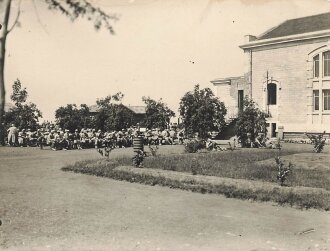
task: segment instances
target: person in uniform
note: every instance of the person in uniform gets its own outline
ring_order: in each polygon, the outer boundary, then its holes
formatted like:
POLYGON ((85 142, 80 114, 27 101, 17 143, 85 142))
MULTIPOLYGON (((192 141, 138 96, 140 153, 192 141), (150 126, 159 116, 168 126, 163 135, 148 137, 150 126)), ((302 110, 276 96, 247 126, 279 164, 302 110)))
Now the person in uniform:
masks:
POLYGON ((56 147, 55 134, 55 130, 51 130, 47 137, 47 144, 50 145, 51 149, 55 151, 57 150, 56 147))
POLYGON ((16 146, 17 142, 17 138, 18 130, 16 126, 14 125, 16 124, 11 124, 11 128, 10 126, 8 130, 7 129, 8 135, 8 144, 11 146, 16 146))
POLYGON ((25 132, 25 129, 22 129, 18 134, 18 144, 21 148, 22 147, 26 146, 26 140, 27 136, 25 132))

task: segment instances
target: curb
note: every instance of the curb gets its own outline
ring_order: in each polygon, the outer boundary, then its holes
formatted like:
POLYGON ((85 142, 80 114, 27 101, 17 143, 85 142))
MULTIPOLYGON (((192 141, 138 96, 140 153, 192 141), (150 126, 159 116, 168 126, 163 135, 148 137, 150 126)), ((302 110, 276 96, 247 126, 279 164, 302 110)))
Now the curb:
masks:
POLYGON ((187 173, 165 170, 146 168, 137 168, 130 166, 119 166, 114 169, 112 178, 151 185, 158 185, 204 193, 209 193, 222 194, 229 198, 250 199, 258 201, 272 201, 282 205, 287 204, 301 208, 316 208, 326 210, 330 210, 330 191, 321 188, 303 187, 282 187, 274 183, 241 179, 234 179, 221 177, 198 175, 194 175, 187 173))

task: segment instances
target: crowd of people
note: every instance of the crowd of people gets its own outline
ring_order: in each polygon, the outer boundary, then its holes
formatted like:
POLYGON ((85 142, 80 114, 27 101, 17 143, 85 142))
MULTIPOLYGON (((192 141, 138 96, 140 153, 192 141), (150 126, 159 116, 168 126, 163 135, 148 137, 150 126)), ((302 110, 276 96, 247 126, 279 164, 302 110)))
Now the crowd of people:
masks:
POLYGON ((26 129, 19 130, 13 123, 8 130, 7 145, 15 147, 40 147, 49 146, 53 150, 68 150, 94 148, 102 148, 106 147, 115 148, 125 148, 133 145, 133 139, 136 137, 143 137, 144 143, 150 145, 158 145, 169 144, 169 145, 177 143, 183 144, 184 136, 184 131, 176 128, 166 129, 162 130, 158 129, 150 130, 137 127, 131 127, 127 129, 123 129, 118 131, 111 131, 103 132, 103 131, 90 128, 75 129, 74 131, 70 131, 67 129, 63 129, 55 125, 51 125, 43 126, 36 130, 26 129))

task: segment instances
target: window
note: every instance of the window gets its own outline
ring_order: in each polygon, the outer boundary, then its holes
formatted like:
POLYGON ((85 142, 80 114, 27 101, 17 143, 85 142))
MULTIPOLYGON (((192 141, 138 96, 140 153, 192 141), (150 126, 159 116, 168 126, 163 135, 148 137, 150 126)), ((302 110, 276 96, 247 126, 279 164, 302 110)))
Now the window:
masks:
POLYGON ((323 102, 324 110, 330 110, 330 90, 323 90, 323 102))
POLYGON ((313 77, 318 78, 319 76, 319 55, 318 55, 314 57, 313 60, 313 77))
POLYGON ((330 51, 326 51, 328 52, 324 52, 323 55, 323 74, 326 78, 326 76, 330 76, 330 51))
POLYGON ((243 112, 244 102, 244 90, 238 90, 238 108, 239 112, 243 112))
POLYGON ((314 111, 318 111, 319 109, 319 90, 314 90, 313 93, 313 105, 314 111))
POLYGON ((271 83, 267 85, 268 99, 268 105, 276 105, 277 101, 277 88, 276 84, 272 83, 271 83))

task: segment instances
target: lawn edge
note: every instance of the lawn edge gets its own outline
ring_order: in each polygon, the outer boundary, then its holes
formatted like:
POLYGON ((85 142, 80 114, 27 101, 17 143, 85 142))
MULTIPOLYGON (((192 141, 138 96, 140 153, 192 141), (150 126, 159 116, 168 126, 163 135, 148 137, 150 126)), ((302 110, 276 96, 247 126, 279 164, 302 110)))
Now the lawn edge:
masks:
MULTIPOLYGON (((302 187, 282 187, 274 183, 268 182, 220 177, 200 175, 195 175, 175 171, 147 168, 136 168, 132 166, 119 166, 106 172, 98 173, 94 173, 91 169, 82 173, 111 178, 117 180, 139 183, 153 186, 156 185, 195 192, 221 194, 228 198, 235 198, 245 200, 249 200, 265 202, 274 202, 279 205, 289 205, 296 208, 303 209, 315 208, 316 209, 330 211, 330 192, 322 188, 302 187)), ((63 171, 69 171, 80 172, 79 169, 62 168, 63 171)))

